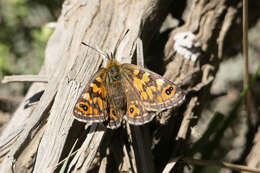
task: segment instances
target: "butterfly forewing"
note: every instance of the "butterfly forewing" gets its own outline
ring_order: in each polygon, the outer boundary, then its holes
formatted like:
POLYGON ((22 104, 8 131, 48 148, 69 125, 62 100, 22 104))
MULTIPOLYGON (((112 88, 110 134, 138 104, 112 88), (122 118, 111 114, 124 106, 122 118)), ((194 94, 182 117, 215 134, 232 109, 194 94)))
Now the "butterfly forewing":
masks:
POLYGON ((179 87, 178 87, 172 82, 155 73, 141 67, 131 64, 123 64, 121 68, 123 74, 126 74, 123 76, 127 76, 129 82, 130 81, 133 87, 133 90, 135 90, 138 96, 140 101, 143 105, 146 110, 151 111, 160 111, 173 107, 180 105, 184 100, 185 99, 185 95, 184 94, 179 87))
POLYGON ((74 117, 80 121, 87 122, 102 122, 108 119, 108 109, 107 94, 105 86, 104 81, 106 74, 106 70, 102 68, 97 72, 87 85, 81 94, 74 108, 74 117))

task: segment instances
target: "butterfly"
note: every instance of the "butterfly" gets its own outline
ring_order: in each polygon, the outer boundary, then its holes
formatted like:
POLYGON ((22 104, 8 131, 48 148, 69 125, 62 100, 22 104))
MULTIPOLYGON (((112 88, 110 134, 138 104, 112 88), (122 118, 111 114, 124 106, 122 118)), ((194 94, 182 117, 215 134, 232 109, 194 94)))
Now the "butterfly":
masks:
POLYGON ((91 122, 96 123, 103 122, 108 128, 113 129, 120 127, 122 120, 126 120, 130 125, 142 125, 151 121, 158 112, 180 105, 185 100, 185 95, 180 88, 175 85, 174 83, 151 71, 142 67, 132 64, 125 63, 121 64, 117 61, 112 53, 110 55, 94 48, 84 43, 87 46, 95 50, 108 59, 106 67, 99 69, 93 76, 86 86, 76 103, 74 109, 74 117, 78 120, 84 122, 91 122))

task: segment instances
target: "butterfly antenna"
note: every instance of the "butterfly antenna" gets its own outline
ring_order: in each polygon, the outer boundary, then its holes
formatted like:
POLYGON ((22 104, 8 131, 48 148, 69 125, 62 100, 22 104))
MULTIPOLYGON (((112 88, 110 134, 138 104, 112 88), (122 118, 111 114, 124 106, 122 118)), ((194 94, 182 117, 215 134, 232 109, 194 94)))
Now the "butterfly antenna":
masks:
POLYGON ((105 60, 109 59, 109 55, 101 50, 100 50, 97 48, 95 48, 89 45, 84 42, 81 42, 82 44, 94 50, 100 54, 105 60))
POLYGON ((125 37, 129 31, 129 29, 127 29, 125 33, 122 34, 124 35, 121 35, 118 41, 117 41, 115 49, 114 54, 116 53, 120 43, 121 43, 121 42, 125 37))

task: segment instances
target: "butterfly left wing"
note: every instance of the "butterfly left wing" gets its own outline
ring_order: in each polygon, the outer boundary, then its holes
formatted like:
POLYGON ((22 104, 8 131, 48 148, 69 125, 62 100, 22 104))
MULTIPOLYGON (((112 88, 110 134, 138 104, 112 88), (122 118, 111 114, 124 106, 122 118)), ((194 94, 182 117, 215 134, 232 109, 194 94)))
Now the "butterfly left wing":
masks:
POLYGON ((83 91, 76 104, 73 111, 74 113, 74 117, 78 120, 84 122, 104 122, 108 117, 109 116, 107 110, 108 103, 107 102, 107 92, 105 87, 104 80, 106 73, 105 68, 104 70, 103 68, 99 70, 89 82, 83 91))
POLYGON ((121 67, 122 73, 128 81, 131 81, 133 88, 138 94, 138 99, 143 105, 144 109, 148 110, 149 111, 160 111, 174 107, 179 105, 184 101, 185 97, 185 96, 181 89, 178 87, 172 82, 153 72, 141 67, 131 64, 122 64, 121 67))

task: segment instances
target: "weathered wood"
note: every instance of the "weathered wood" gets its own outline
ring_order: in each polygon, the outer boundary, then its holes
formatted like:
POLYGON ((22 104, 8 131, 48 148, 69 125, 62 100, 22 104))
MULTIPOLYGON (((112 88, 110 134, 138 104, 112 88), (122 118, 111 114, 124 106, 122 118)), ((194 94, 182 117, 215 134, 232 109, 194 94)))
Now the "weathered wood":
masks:
MULTIPOLYGON (((72 109, 83 88, 94 72, 97 71, 102 62, 98 55, 93 51, 81 45, 83 41, 91 45, 96 46, 105 51, 113 52, 116 42, 125 31, 127 29, 131 30, 124 42, 120 44, 118 51, 116 53, 116 57, 128 57, 122 60, 126 62, 131 62, 130 54, 137 38, 142 33, 144 29, 149 30, 151 33, 156 31, 162 22, 162 20, 155 20, 158 18, 164 18, 168 12, 164 9, 168 6, 169 2, 156 0, 146 1, 94 1, 65 1, 63 8, 62 13, 56 25, 55 31, 50 39, 46 51, 45 64, 44 68, 46 73, 50 80, 45 88, 39 87, 45 91, 37 105, 32 107, 30 113, 24 114, 23 103, 22 102, 20 116, 31 116, 21 121, 21 126, 17 131, 12 139, 13 143, 4 151, 2 147, 2 152, 7 154, 0 168, 1 172, 11 172, 13 162, 17 173, 23 170, 30 170, 33 164, 33 172, 50 172, 54 171, 55 167, 66 147, 66 140, 73 122, 72 109), (39 144, 34 150, 27 153, 26 147, 31 140, 39 144), (21 156, 31 158, 29 163, 25 163, 19 158, 21 156), (44 129, 44 133, 40 133, 40 129, 44 129), (153 22, 152 26, 146 25, 153 22), (32 158, 32 152, 35 158, 32 158)), ((88 168, 95 155, 97 147, 94 152, 90 146, 88 156, 82 160, 83 166, 77 169, 73 172, 85 172, 88 168)), ((100 144, 102 137, 102 132, 93 132, 92 140, 98 138, 100 144)), ((9 140, 2 136, 1 144, 6 144, 9 140)), ((17 119, 13 118, 9 125, 10 127, 15 123, 17 119)), ((8 126, 4 133, 9 134, 8 126)), ((144 40, 147 45, 149 40, 144 40)), ((98 147, 99 144, 94 144, 98 147)))
MULTIPOLYGON (((189 145, 185 145, 191 134, 191 127, 196 125, 202 110, 207 103, 209 98, 209 90, 214 79, 220 63, 226 52, 224 45, 226 44, 226 39, 233 28, 231 27, 240 16, 239 15, 241 8, 240 2, 227 3, 226 0, 215 0, 211 1, 199 1, 193 2, 189 1, 190 5, 186 7, 184 15, 185 23, 184 25, 172 31, 165 47, 165 61, 169 62, 164 76, 177 83, 185 89, 188 96, 183 110, 184 118, 180 125, 176 124, 176 120, 168 120, 167 130, 162 129, 159 134, 160 138, 158 145, 165 144, 165 148, 168 148, 173 142, 164 135, 164 133, 173 134, 177 134, 177 139, 174 146, 172 146, 172 154, 169 155, 169 150, 160 150, 154 155, 158 155, 164 153, 164 158, 169 157, 175 158, 188 149, 189 145)), ((163 114, 161 119, 168 119, 168 114, 163 114)), ((175 165, 170 169, 168 171, 173 171, 175 165)), ((163 160, 163 157, 158 157, 158 160, 163 160)), ((165 165, 165 162, 160 163, 165 165)))
POLYGON ((48 82, 48 78, 44 76, 34 75, 15 75, 11 76, 5 76, 3 80, 0 82, 4 83, 17 82, 46 82, 46 83, 48 82))

